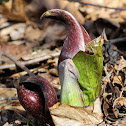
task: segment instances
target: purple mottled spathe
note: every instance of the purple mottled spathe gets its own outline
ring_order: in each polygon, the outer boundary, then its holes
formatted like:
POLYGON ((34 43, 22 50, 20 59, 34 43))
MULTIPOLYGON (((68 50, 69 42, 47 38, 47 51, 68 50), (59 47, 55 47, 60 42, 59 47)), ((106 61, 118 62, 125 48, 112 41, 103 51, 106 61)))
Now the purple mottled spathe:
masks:
POLYGON ((55 91, 51 84, 45 79, 43 77, 39 76, 34 76, 32 77, 33 76, 29 77, 22 82, 19 83, 19 86, 17 91, 18 93, 18 97, 21 104, 27 112, 35 117, 40 118, 44 120, 46 120, 50 118, 49 111, 49 107, 51 107, 55 104, 57 103, 57 96, 55 91))
POLYGON ((86 51, 85 49, 85 45, 91 41, 91 39, 86 31, 83 27, 75 18, 72 14, 64 10, 58 9, 51 9, 53 10, 49 10, 42 15, 42 18, 47 17, 51 17, 49 18, 55 17, 59 20, 64 21, 68 28, 68 33, 63 45, 59 59, 59 63, 66 59, 71 59, 80 51, 86 51))

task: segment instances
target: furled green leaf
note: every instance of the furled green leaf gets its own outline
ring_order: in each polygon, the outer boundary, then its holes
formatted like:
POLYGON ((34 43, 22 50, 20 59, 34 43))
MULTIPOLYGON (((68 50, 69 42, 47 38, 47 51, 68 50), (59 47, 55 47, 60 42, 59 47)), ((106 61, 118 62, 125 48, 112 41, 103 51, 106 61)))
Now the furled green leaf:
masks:
POLYGON ((83 96, 85 103, 86 106, 91 105, 94 101, 98 95, 100 90, 101 82, 102 73, 103 65, 103 58, 102 47, 103 37, 98 37, 86 45, 86 48, 90 53, 80 51, 77 55, 74 56, 73 61, 77 68, 79 72, 80 78, 79 76, 79 81, 81 89, 83 93, 83 96))

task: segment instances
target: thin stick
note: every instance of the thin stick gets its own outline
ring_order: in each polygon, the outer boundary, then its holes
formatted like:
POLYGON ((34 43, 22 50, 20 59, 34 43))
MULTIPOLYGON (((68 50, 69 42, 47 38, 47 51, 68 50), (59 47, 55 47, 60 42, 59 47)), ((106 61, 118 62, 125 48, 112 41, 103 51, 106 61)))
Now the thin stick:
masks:
POLYGON ((11 100, 18 100, 18 99, 17 95, 16 97, 0 97, 0 101, 11 100))
POLYGON ((3 53, 0 49, 0 52, 1 56, 5 56, 6 57, 12 61, 19 67, 23 70, 27 72, 30 76, 35 76, 35 74, 31 72, 30 71, 27 67, 19 62, 11 56, 8 54, 4 52, 3 53))
POLYGON ((122 42, 126 42, 126 37, 122 37, 124 38, 119 38, 108 40, 110 43, 114 44, 122 42))
POLYGON ((113 94, 113 96, 115 96, 115 92, 112 84, 111 83, 110 79, 108 75, 107 68, 107 64, 105 64, 104 69, 108 82, 113 94))
POLYGON ((126 88, 126 87, 123 87, 123 88, 120 94, 120 96, 121 98, 124 91, 126 88))
POLYGON ((80 4, 93 6, 101 8, 112 9, 118 10, 121 11, 125 11, 126 9, 126 8, 122 8, 110 7, 101 5, 95 4, 84 2, 83 2, 80 0, 69 0, 67 1, 74 2, 79 2, 80 4))
MULTIPOLYGON (((50 55, 45 56, 34 59, 27 61, 23 61, 19 63, 22 65, 27 65, 34 64, 38 62, 46 60, 51 58, 56 57, 60 55, 60 52, 55 52, 57 53, 53 53, 50 55)), ((0 66, 0 69, 5 69, 17 67, 16 66, 15 64, 10 64, 8 65, 4 65, 0 66)))

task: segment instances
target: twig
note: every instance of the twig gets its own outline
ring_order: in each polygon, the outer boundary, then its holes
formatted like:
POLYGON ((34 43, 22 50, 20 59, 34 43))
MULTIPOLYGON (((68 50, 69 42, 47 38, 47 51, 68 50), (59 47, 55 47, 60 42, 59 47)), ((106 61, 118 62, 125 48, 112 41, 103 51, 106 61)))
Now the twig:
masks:
POLYGON ((120 96, 121 98, 124 91, 126 88, 126 87, 123 87, 123 88, 120 94, 120 96))
MULTIPOLYGON (((109 40, 106 42, 109 42, 113 44, 117 44, 118 42, 118 44, 122 42, 126 42, 126 37, 122 37, 124 38, 118 38, 109 40)), ((126 54, 122 52, 122 51, 117 48, 115 50, 124 56, 126 56, 126 54)))
MULTIPOLYGON (((35 64, 35 63, 49 59, 53 57, 56 57, 60 55, 60 52, 55 52, 57 53, 53 53, 50 55, 45 56, 34 59, 27 61, 17 62, 20 63, 22 65, 26 65, 35 64)), ((16 66, 15 64, 7 64, 9 65, 4 65, 0 66, 0 69, 5 69, 17 67, 16 66)))
POLYGON ((12 61, 19 67, 23 70, 27 72, 29 75, 34 76, 35 76, 34 73, 30 72, 30 70, 24 65, 19 62, 11 56, 10 55, 5 53, 0 50, 1 57, 2 56, 4 56, 8 58, 12 61))
POLYGON ((17 95, 16 97, 0 97, 0 101, 11 100, 18 100, 18 99, 17 95))
POLYGON ((119 38, 108 40, 110 43, 115 44, 121 42, 126 42, 126 37, 122 37, 124 38, 119 38))
MULTIPOLYGON (((110 73, 106 72, 106 76, 101 80, 104 81, 107 79, 110 83, 110 79, 109 79, 113 71, 113 69, 109 72, 110 73)), ((106 65, 104 68, 105 71, 107 71, 106 65)))
POLYGON ((112 91, 113 96, 115 96, 115 92, 112 84, 110 80, 110 76, 108 75, 107 68, 107 64, 105 64, 104 69, 108 82, 110 87, 112 91))
POLYGON ((125 11, 126 9, 126 8, 122 8, 110 7, 101 5, 95 4, 84 2, 83 2, 80 0, 69 0, 67 1, 74 2, 79 2, 80 4, 93 6, 101 8, 112 9, 118 10, 121 11, 125 11))
MULTIPOLYGON (((124 38, 119 38, 108 40, 107 42, 114 44, 121 43, 122 42, 126 42, 126 37, 122 37, 124 38)), ((116 48, 116 51, 123 55, 124 56, 126 56, 126 54, 116 48)))

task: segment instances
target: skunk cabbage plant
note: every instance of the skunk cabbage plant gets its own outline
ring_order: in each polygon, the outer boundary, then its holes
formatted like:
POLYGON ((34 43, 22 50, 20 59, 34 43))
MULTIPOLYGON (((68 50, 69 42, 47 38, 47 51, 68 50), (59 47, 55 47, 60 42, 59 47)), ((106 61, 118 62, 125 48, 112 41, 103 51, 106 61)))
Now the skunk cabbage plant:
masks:
POLYGON ((47 123, 51 125, 53 124, 49 111, 49 107, 51 107, 55 104, 57 103, 57 96, 55 91, 51 84, 44 78, 40 76, 30 76, 25 78, 21 81, 20 82, 17 91, 19 100, 21 104, 28 113, 36 118, 37 118, 42 121, 45 126, 47 123))
POLYGON ((75 18, 72 14, 64 10, 58 9, 53 9, 45 12, 41 17, 42 19, 45 18, 50 18, 57 19, 65 23, 68 28, 68 33, 63 45, 59 59, 58 69, 59 73, 59 76, 61 84, 61 104, 68 104, 74 106, 87 106, 92 104, 97 97, 99 93, 101 84, 102 71, 103 67, 102 50, 102 43, 104 40, 102 36, 99 37, 92 41, 90 37, 86 31, 83 27, 75 18))

